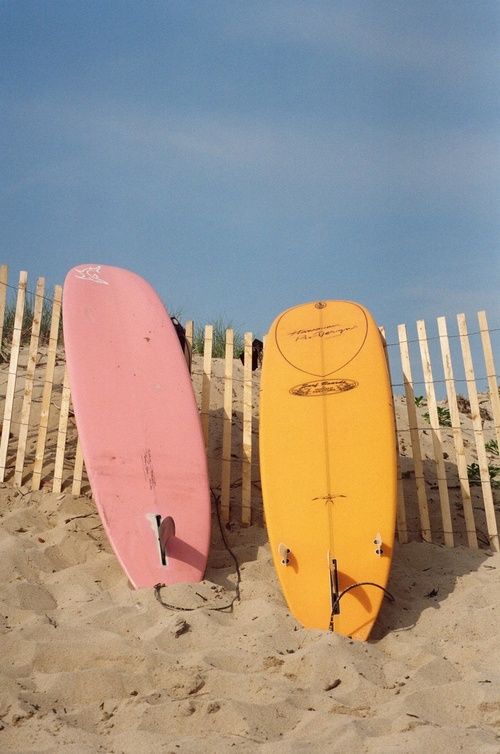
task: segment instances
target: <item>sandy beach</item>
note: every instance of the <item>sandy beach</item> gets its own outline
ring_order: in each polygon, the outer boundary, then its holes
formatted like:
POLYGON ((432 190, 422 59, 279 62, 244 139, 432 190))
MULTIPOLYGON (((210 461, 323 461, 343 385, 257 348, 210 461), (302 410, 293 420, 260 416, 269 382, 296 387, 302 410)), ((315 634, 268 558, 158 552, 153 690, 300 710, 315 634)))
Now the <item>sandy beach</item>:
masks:
MULTIPOLYGON (((223 531, 240 570, 224 543, 214 509, 211 552, 204 582, 160 590, 132 590, 111 551, 87 487, 76 499, 66 487, 60 495, 7 484, 0 487, 1 610, 0 615, 0 748, 2 752, 107 752, 115 754, 142 752, 345 752, 385 754, 389 752, 500 752, 500 556, 486 549, 448 548, 415 540, 396 547, 389 587, 396 601, 386 601, 369 643, 358 643, 336 635, 302 629, 288 612, 276 580, 265 530, 259 523, 244 528, 235 520, 223 531)), ((410 474, 405 479, 408 522, 416 511, 410 474)), ((211 448, 220 442, 215 420, 211 428, 211 448)), ((452 498, 455 521, 459 530, 461 505, 452 498)), ((396 407, 404 421, 403 398, 396 407)))
POLYGON ((276 581, 264 530, 258 526, 226 532, 239 564, 241 598, 230 611, 219 610, 235 596, 236 577, 234 564, 223 544, 216 520, 213 527, 213 546, 204 582, 160 591, 161 599, 186 610, 164 608, 152 590, 132 591, 108 546, 91 499, 3 489, 0 563, 2 568, 0 738, 3 752, 278 752, 403 752, 500 752, 500 555, 415 542, 396 548, 390 587, 396 602, 386 602, 369 643, 357 643, 331 634, 301 629, 288 613, 276 581))

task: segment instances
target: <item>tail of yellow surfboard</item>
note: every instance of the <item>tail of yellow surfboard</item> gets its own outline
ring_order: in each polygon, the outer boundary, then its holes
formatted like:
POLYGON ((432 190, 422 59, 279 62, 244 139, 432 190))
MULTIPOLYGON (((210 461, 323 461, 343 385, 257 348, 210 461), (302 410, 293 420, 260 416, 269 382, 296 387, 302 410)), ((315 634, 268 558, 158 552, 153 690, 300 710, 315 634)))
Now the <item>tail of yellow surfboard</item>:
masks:
POLYGON ((288 309, 275 320, 266 339, 261 390, 260 447, 262 484, 267 527, 276 570, 291 612, 305 626, 333 631, 366 640, 377 617, 387 586, 393 549, 396 507, 396 451, 394 415, 391 386, 384 349, 378 327, 369 312, 359 304, 343 301, 316 301, 288 309))

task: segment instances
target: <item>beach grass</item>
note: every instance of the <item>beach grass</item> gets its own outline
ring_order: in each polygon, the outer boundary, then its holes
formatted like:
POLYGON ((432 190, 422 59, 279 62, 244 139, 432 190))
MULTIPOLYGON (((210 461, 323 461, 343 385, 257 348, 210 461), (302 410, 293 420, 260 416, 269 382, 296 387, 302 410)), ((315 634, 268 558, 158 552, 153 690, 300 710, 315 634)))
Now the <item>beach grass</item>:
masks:
MULTIPOLYGON (((243 351, 243 346, 244 340, 243 335, 238 329, 234 328, 231 322, 219 317, 213 321, 212 358, 224 358, 225 354, 226 332, 227 329, 233 329, 234 349, 234 354, 237 358, 243 351)), ((204 353, 205 329, 203 326, 195 326, 193 341, 193 353, 202 355, 204 353)))
MULTIPOLYGON (((11 303, 6 306, 2 338, 1 351, 4 356, 9 353, 13 338, 16 308, 15 303, 11 303)), ((21 346, 29 344, 32 331, 34 315, 34 295, 28 295, 25 304, 21 329, 21 346)), ((52 310, 51 302, 47 299, 43 304, 41 320, 39 341, 42 346, 48 343, 50 334, 52 310)), ((62 337, 62 321, 59 328, 59 342, 62 337)))
MULTIPOLYGON (((234 351, 235 357, 239 357, 243 350, 244 337, 241 331, 233 327, 232 323, 219 316, 213 323, 213 334, 212 357, 217 358, 224 358, 225 350, 226 330, 232 328, 234 333, 234 351)), ((9 302, 6 307, 1 348, 4 359, 10 352, 13 336, 16 306, 14 302, 9 302)), ((33 325, 34 311, 34 295, 28 295, 26 300, 21 331, 21 346, 29 344, 33 325)), ((40 332, 40 345, 48 344, 50 333, 52 308, 50 300, 45 300, 43 305, 40 332)), ((193 341, 193 353, 203 355, 204 351, 204 326, 195 326, 193 341)), ((59 331, 59 343, 62 342, 63 325, 61 320, 59 331)), ((176 317, 181 323, 186 324, 177 312, 176 317)))

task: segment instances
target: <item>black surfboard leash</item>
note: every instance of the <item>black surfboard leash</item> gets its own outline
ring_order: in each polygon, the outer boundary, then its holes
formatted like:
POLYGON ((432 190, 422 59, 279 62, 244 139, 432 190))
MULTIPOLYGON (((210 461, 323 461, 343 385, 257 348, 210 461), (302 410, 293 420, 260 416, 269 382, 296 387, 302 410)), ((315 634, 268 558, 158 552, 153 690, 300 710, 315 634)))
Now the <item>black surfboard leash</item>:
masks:
MULTIPOLYGON (((153 588, 156 600, 164 607, 173 611, 195 611, 203 608, 212 611, 232 611, 233 607, 236 602, 241 600, 240 588, 241 580, 241 574, 238 560, 234 552, 231 548, 226 537, 220 513, 220 496, 211 488, 211 496, 214 504, 221 536, 225 548, 234 562, 237 578, 235 586, 235 593, 232 599, 227 604, 219 606, 211 606, 204 604, 193 607, 183 607, 174 605, 167 602, 162 598, 161 591, 166 585, 162 583, 155 584, 153 588)), ((207 599, 197 593, 205 601, 207 599)))
POLYGON ((372 586, 377 588, 383 591, 385 596, 392 602, 395 602, 395 598, 389 590, 377 583, 368 581, 359 582, 352 584, 344 589, 338 594, 333 602, 332 607, 332 614, 339 606, 339 604, 342 597, 353 589, 365 586, 372 586))

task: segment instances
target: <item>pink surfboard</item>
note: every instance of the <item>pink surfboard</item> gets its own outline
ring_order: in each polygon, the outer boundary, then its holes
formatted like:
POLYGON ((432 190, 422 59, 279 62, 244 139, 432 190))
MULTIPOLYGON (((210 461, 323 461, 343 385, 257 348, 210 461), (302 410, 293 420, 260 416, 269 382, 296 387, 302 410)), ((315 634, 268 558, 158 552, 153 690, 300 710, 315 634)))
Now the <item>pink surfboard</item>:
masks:
POLYGON ((189 371, 176 333, 165 307, 151 286, 142 278, 127 270, 103 265, 87 264, 70 269, 64 284, 63 307, 64 338, 68 371, 76 420, 85 463, 95 501, 113 550, 132 584, 135 588, 202 580, 205 570, 210 540, 210 495, 203 438, 189 371))

